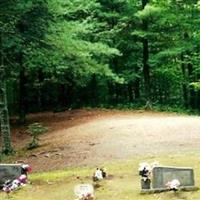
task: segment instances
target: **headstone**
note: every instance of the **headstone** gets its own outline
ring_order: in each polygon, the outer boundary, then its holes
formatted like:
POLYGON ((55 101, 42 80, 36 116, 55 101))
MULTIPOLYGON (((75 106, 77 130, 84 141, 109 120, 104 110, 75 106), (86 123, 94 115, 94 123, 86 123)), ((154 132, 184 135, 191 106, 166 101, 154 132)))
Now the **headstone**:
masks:
POLYGON ((22 171, 21 164, 0 164, 0 187, 2 187, 6 180, 13 180, 19 177, 20 176, 22 171))
POLYGON ((76 196, 80 199, 83 197, 85 197, 89 194, 93 196, 94 196, 94 189, 92 185, 90 184, 78 184, 80 185, 76 185, 74 189, 74 192, 76 196))
POLYGON ((141 185, 142 189, 152 189, 150 188, 151 186, 151 181, 152 180, 148 179, 147 180, 141 179, 141 185))
POLYGON ((166 183, 167 183, 175 179, 179 180, 181 188, 182 187, 193 187, 195 186, 194 177, 194 173, 192 168, 188 168, 172 167, 154 167, 152 173, 152 188, 155 189, 162 189, 166 188, 166 183))

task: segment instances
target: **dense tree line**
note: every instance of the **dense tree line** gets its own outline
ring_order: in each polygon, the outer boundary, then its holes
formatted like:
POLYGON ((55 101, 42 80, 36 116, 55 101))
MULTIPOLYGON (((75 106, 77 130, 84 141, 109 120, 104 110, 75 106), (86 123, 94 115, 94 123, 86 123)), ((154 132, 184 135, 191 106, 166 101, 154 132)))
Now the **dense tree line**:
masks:
MULTIPOLYGON (((149 104, 176 106, 189 109, 200 109, 200 95, 199 88, 200 68, 199 63, 200 55, 199 51, 200 47, 200 1, 194 0, 83 0, 0 0, 0 41, 1 73, 6 78, 1 78, 1 90, 6 92, 10 114, 18 114, 21 123, 25 123, 25 115, 30 112, 49 110, 57 111, 73 107, 110 105, 114 106, 118 104, 138 104, 142 105, 149 104)), ((1 109, 7 107, 7 103, 3 100, 6 95, 0 92, 0 101, 1 109)))
MULTIPOLYGON (((13 90, 13 85, 16 85, 14 96, 10 97, 11 105, 14 100, 16 111, 20 112, 23 120, 23 113, 39 110, 74 106, 107 104, 151 101, 163 104, 169 104, 174 103, 179 105, 183 104, 187 107, 198 108, 198 94, 190 84, 198 81, 198 73, 192 68, 198 68, 198 23, 199 11, 197 1, 155 1, 129 1, 125 0, 99 1, 49 1, 27 1, 21 2, 13 1, 18 5, 13 12, 18 13, 17 19, 14 13, 15 23, 13 28, 14 34, 6 36, 7 41, 11 43, 11 37, 14 37, 11 45, 4 43, 7 52, 7 56, 13 65, 20 65, 13 73, 15 79, 9 89, 13 90), (18 51, 13 54, 13 50, 18 51)), ((12 18, 10 23, 14 23, 12 18)))

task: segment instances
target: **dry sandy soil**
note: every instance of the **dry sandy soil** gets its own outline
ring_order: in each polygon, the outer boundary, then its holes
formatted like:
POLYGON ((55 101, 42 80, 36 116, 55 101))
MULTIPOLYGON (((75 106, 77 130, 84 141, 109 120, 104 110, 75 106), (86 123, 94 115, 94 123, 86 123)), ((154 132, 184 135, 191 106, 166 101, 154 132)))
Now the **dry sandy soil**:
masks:
MULTIPOLYGON (((47 134, 42 135, 40 141, 41 147, 33 151, 30 151, 24 155, 15 158, 15 161, 20 160, 30 163, 33 167, 35 171, 58 169, 64 168, 70 166, 79 166, 90 165, 92 166, 109 161, 128 159, 132 159, 135 157, 146 155, 152 157, 163 154, 163 155, 191 153, 200 153, 200 117, 163 113, 140 111, 127 112, 121 111, 95 110, 74 110, 61 113, 41 113, 28 116, 28 123, 39 122, 50 128, 47 134)), ((30 139, 24 132, 24 127, 13 127, 13 141, 17 149, 22 149, 30 139)))

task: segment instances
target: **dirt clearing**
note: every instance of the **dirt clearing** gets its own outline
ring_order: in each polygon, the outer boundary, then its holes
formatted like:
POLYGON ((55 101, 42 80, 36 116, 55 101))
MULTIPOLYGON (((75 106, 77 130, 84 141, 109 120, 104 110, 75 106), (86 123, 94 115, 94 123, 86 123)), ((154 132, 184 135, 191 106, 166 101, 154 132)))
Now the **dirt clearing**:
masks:
MULTIPOLYGON (((37 121, 49 127, 49 132, 41 137, 41 147, 31 152, 29 152, 24 156, 16 158, 16 160, 24 160, 32 165, 36 171, 58 169, 64 168, 70 166, 77 166, 92 165, 92 166, 110 161, 119 160, 132 159, 139 156, 153 157, 159 155, 186 154, 200 154, 200 117, 163 113, 139 111, 132 112, 91 110, 74 110, 61 113, 47 113, 31 115, 27 118, 29 123, 37 121)), ((16 148, 22 148, 27 143, 28 137, 25 136, 21 128, 14 128, 13 132, 15 136, 14 141, 16 148)))

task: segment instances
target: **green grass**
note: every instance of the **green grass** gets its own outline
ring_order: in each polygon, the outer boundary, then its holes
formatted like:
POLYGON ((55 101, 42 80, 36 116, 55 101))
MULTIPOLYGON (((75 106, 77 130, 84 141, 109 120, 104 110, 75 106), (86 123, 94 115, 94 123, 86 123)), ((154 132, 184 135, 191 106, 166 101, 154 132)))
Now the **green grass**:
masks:
MULTIPOLYGON (((147 110, 145 108, 146 104, 145 102, 143 103, 139 102, 141 103, 131 103, 105 104, 98 105, 92 106, 86 106, 80 107, 84 109, 90 110, 95 109, 93 108, 104 110, 113 110, 132 111, 136 111, 140 110, 143 111, 147 110)), ((188 108, 188 109, 183 106, 181 106, 179 102, 176 106, 176 104, 168 105, 164 105, 156 103, 152 103, 151 107, 151 111, 160 112, 174 113, 192 115, 200 115, 200 111, 197 109, 188 108)))
MULTIPOLYGON (((195 172, 196 186, 200 186, 200 155, 195 155, 189 154, 187 155, 180 155, 172 156, 168 155, 151 158, 146 158, 140 159, 136 158, 132 160, 120 162, 110 163, 105 163, 104 166, 107 170, 108 174, 113 175, 112 177, 99 183, 102 186, 95 190, 95 199, 98 200, 112 200, 110 199, 119 200, 184 200, 200 200, 200 191, 190 192, 180 192, 176 194, 172 192, 169 192, 157 194, 150 194, 140 195, 140 178, 138 175, 138 164, 142 161, 146 161, 151 162, 156 160, 165 165, 178 166, 193 167, 195 172)), ((56 171, 39 173, 35 173, 31 174, 29 178, 32 183, 23 188, 18 191, 12 193, 11 196, 13 200, 72 200, 76 198, 73 193, 73 189, 76 184, 85 183, 92 183, 91 177, 95 169, 94 167, 84 167, 82 168, 69 168, 65 170, 56 171)), ((6 199, 6 194, 0 192, 0 199, 2 200, 6 199)))

